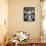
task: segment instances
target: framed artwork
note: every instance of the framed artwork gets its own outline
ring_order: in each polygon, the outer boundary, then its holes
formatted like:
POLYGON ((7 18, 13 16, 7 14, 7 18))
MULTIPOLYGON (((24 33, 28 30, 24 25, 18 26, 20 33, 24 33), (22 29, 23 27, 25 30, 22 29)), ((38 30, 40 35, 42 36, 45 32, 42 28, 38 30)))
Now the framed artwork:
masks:
POLYGON ((24 21, 35 21, 35 7, 24 7, 24 21))

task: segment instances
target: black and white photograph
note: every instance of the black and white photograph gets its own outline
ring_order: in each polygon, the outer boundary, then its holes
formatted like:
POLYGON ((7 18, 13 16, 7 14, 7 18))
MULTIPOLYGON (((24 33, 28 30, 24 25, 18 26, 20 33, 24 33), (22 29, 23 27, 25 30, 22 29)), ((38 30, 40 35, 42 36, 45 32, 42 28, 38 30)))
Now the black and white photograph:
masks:
POLYGON ((35 7, 24 7, 24 21, 35 21, 35 7))

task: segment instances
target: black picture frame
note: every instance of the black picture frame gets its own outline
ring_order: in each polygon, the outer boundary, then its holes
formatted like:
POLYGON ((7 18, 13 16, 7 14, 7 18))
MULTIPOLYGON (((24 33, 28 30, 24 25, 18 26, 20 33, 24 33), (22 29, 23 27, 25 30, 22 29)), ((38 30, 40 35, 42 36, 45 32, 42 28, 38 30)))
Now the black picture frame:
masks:
POLYGON ((35 7, 24 7, 24 21, 35 21, 35 7))

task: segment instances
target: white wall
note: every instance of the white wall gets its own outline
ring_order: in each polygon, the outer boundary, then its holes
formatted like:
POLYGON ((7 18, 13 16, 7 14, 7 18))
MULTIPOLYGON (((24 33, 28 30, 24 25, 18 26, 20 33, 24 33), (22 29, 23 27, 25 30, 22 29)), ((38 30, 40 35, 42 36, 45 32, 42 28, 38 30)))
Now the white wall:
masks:
POLYGON ((8 26, 8 30, 9 36, 13 34, 14 33, 16 33, 16 31, 19 31, 17 30, 21 31, 25 31, 31 35, 31 38, 39 38, 40 36, 40 30, 41 18, 41 13, 40 4, 40 0, 9 0, 9 10, 8 23, 9 21, 8 26), (35 7, 35 21, 33 22, 24 22, 23 19, 23 8, 26 7, 35 7))

